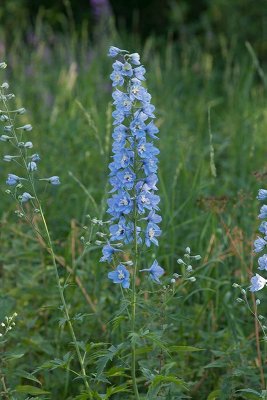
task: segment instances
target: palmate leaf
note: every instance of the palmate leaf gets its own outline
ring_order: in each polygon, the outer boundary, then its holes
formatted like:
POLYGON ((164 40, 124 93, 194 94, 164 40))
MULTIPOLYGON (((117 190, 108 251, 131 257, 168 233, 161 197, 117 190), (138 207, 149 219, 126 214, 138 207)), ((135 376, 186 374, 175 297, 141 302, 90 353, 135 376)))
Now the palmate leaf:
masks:
POLYGON ((106 394, 104 398, 104 400, 108 400, 113 394, 125 392, 124 393, 130 392, 127 385, 125 384, 123 385, 122 385, 114 387, 109 387, 107 390, 106 394))
POLYGON ((67 369, 70 361, 71 361, 72 357, 72 354, 69 352, 63 356, 63 359, 57 359, 49 360, 44 363, 34 371, 34 373, 39 372, 39 371, 48 369, 49 370, 53 370, 59 368, 67 369))
POLYGON ((111 345, 108 349, 99 351, 97 355, 98 359, 96 363, 97 371, 97 377, 102 375, 103 372, 108 362, 113 360, 114 357, 123 349, 124 345, 124 343, 122 343, 117 346, 111 345))
POLYGON ((147 399, 150 400, 154 400, 157 395, 162 387, 162 386, 166 386, 170 384, 173 384, 177 386, 181 389, 184 390, 188 390, 186 384, 183 380, 171 375, 163 376, 165 375, 155 375, 149 387, 149 390, 147 394, 147 399))
POLYGON ((18 377, 24 378, 37 383, 40 385, 42 385, 42 384, 33 374, 29 373, 28 372, 23 370, 20 370, 18 371, 14 374, 18 377))

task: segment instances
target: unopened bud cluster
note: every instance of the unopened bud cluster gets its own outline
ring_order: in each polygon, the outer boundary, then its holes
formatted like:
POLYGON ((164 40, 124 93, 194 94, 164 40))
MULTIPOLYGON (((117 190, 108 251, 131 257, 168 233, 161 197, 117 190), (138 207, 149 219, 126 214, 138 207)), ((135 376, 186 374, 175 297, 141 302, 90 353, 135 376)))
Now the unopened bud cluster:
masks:
POLYGON ((194 282, 196 281, 196 277, 191 275, 193 272, 193 266, 191 265, 194 261, 198 261, 202 258, 201 257, 200 255, 195 255, 191 254, 191 250, 190 247, 186 247, 185 252, 183 256, 183 258, 178 258, 177 260, 177 264, 179 264, 181 269, 181 274, 174 273, 172 278, 171 281, 172 284, 175 284, 176 280, 180 278, 184 278, 190 282, 194 282))
POLYGON ((15 321, 16 316, 17 318, 17 315, 16 311, 13 315, 9 316, 5 316, 5 317, 4 321, 0 323, 0 337, 3 337, 9 332, 13 329, 16 324, 15 321))

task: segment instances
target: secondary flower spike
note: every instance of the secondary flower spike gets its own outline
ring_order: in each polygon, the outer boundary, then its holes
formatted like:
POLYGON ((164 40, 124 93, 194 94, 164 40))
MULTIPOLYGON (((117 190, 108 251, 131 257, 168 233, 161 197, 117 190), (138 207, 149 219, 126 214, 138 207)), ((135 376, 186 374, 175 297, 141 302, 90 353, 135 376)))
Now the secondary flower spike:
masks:
MULTIPOLYGON (((267 221, 263 221, 259 227, 259 232, 263 234, 264 237, 258 237, 254 242, 254 253, 260 253, 266 248, 267 242, 267 221)), ((250 291, 254 292, 262 289, 266 286, 267 282, 265 278, 258 274, 257 274, 251 278, 251 282, 250 291)), ((264 254, 259 257, 258 262, 258 269, 264 272, 267 272, 267 254, 264 254)), ((261 201, 267 200, 267 189, 260 189, 258 193, 257 199, 261 201)), ((267 219, 267 205, 263 204, 260 210, 260 213, 258 217, 261 219, 267 219)))
MULTIPOLYGON (((109 235, 108 242, 103 248, 103 256, 100 261, 116 262, 123 252, 118 253, 115 249, 118 242, 131 246, 134 242, 145 247, 158 246, 158 239, 161 234, 159 209, 160 197, 156 194, 158 178, 157 174, 158 168, 158 156, 160 152, 155 143, 158 138, 159 130, 154 123, 155 115, 155 108, 151 101, 151 96, 144 85, 146 69, 141 65, 139 53, 131 53, 113 46, 109 48, 108 56, 114 58, 113 71, 110 76, 112 83, 113 91, 112 95, 114 108, 113 112, 112 159, 109 165, 109 182, 111 187, 110 196, 107 201, 108 207, 107 212, 110 217, 109 235)), ((150 274, 154 281, 159 282, 159 277, 165 271, 159 266, 160 273, 153 274, 156 260, 150 274)), ((115 283, 120 283, 112 279, 116 276, 109 272, 109 277, 115 283)))

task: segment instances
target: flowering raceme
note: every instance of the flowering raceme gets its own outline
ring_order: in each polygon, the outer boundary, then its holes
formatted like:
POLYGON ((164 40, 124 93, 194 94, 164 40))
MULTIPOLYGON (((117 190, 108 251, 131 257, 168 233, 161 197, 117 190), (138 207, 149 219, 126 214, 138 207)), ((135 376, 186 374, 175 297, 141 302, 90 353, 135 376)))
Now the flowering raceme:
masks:
MULTIPOLYGON (((258 253, 262 252, 265 248, 267 244, 267 221, 263 221, 259 227, 259 231, 265 236, 263 237, 258 237, 254 242, 254 252, 258 253)), ((250 290, 253 292, 258 291, 264 288, 267 284, 267 280, 257 273, 256 275, 251 278, 251 283, 250 290)), ((258 269, 262 271, 267 271, 267 254, 263 254, 258 260, 258 265, 259 265, 258 269)), ((267 190, 263 189, 260 189, 257 198, 258 200, 263 201, 267 199, 267 190)), ((260 210, 259 219, 267 219, 267 205, 263 205, 260 210)))
MULTIPOLYGON (((112 94, 115 109, 112 114, 114 119, 112 154, 112 161, 109 165, 109 180, 111 187, 107 213, 111 216, 109 231, 110 235, 109 241, 103 248, 103 256, 100 261, 115 262, 121 253, 117 248, 121 243, 141 245, 148 247, 152 245, 158 246, 158 238, 161 234, 161 230, 158 225, 161 221, 161 217, 158 213, 160 199, 156 192, 158 179, 157 175, 159 150, 153 142, 158 139, 157 135, 159 131, 153 121, 155 117, 154 112, 155 108, 151 103, 151 96, 143 85, 146 70, 140 63, 140 57, 138 53, 129 54, 126 50, 111 46, 108 55, 116 59, 113 64, 113 71, 110 76, 114 90, 112 94)), ((114 271, 109 273, 109 277, 115 283, 122 283, 123 288, 128 288, 130 277, 126 268, 122 269, 122 260, 114 271)), ((165 272, 154 260, 152 267, 142 270, 149 272, 152 279, 156 282, 160 282, 158 278, 165 272), (157 265, 158 271, 155 276, 153 266, 157 265)))

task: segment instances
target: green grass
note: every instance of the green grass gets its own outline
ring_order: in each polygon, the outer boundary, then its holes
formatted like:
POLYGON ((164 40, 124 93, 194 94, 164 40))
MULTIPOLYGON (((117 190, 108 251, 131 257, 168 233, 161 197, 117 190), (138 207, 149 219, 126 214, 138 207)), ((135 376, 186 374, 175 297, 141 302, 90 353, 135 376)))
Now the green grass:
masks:
MULTIPOLYGON (((182 45, 161 42, 152 37, 141 44, 138 38, 112 34, 113 38, 104 37, 96 43, 74 32, 54 33, 40 20, 36 27, 36 45, 31 47, 24 44, 23 35, 19 31, 1 56, 9 65, 6 78, 16 96, 17 105, 26 107, 29 112, 22 121, 33 124, 34 130, 29 134, 42 158, 41 166, 42 176, 60 175, 62 184, 57 190, 49 189, 41 196, 58 258, 62 280, 66 275, 66 265, 75 269, 75 275, 91 299, 88 303, 73 277, 66 291, 72 314, 89 314, 81 320, 74 321, 81 340, 87 344, 90 372, 95 372, 92 341, 117 345, 127 339, 127 322, 123 313, 111 321, 121 306, 121 292, 107 281, 107 267, 99 263, 100 251, 95 245, 76 263, 83 249, 80 237, 86 233, 82 227, 90 224, 87 215, 98 218, 104 216, 112 124, 111 115, 111 89, 109 81, 111 62, 106 56, 107 46, 114 44, 140 53, 147 70, 147 83, 157 110, 157 123, 160 128, 160 187, 163 232, 157 256, 169 275, 180 270, 176 262, 188 245, 203 258, 196 272, 197 282, 181 287, 178 296, 171 300, 163 311, 165 322, 168 326, 164 335, 166 346, 193 346, 204 350, 196 352, 175 352, 165 359, 166 370, 170 369, 174 375, 188 383, 189 390, 163 389, 160 395, 150 393, 151 399, 205 399, 260 398, 252 395, 236 393, 240 389, 262 389, 257 359, 254 320, 243 304, 235 303, 240 291, 231 288, 234 281, 248 287, 252 265, 252 245, 257 229, 257 216, 259 205, 255 198, 258 189, 265 186, 266 174, 267 124, 266 87, 259 67, 244 44, 235 47, 225 37, 225 47, 217 53, 195 41, 182 45), (210 128, 207 120, 210 109, 210 128)), ((6 314, 18 313, 17 325, 11 333, 7 350, 17 354, 6 366, 8 387, 34 383, 20 376, 20 370, 31 372, 43 366, 35 375, 50 394, 38 398, 61 399, 74 399, 82 390, 82 383, 62 367, 50 371, 44 364, 73 350, 67 330, 57 324, 60 317, 58 296, 50 259, 29 228, 14 215, 15 206, 5 193, 5 179, 12 166, 1 163, 1 190, 0 321, 6 314)), ((161 334, 153 304, 158 297, 142 294, 137 327, 161 334)), ((149 352, 140 357, 142 367, 155 371, 158 365, 159 346, 150 338, 142 340, 142 346, 152 346, 149 352)), ((110 367, 123 368, 123 358, 116 358, 107 365, 113 387, 131 379, 118 372, 118 377, 111 376, 110 367)), ((131 395, 116 393, 111 399, 131 399, 131 395)), ((145 379, 140 376, 141 393, 146 393, 145 379)), ((104 394, 106 385, 103 381, 96 387, 104 394)), ((264 293, 260 293, 262 312, 264 314, 264 293)), ((25 394, 16 394, 16 399, 27 399, 25 394)), ((71 368, 77 368, 76 361, 70 361, 71 368)), ((267 357, 262 343, 262 358, 267 357)), ((5 142, 0 152, 5 155, 5 142)))

